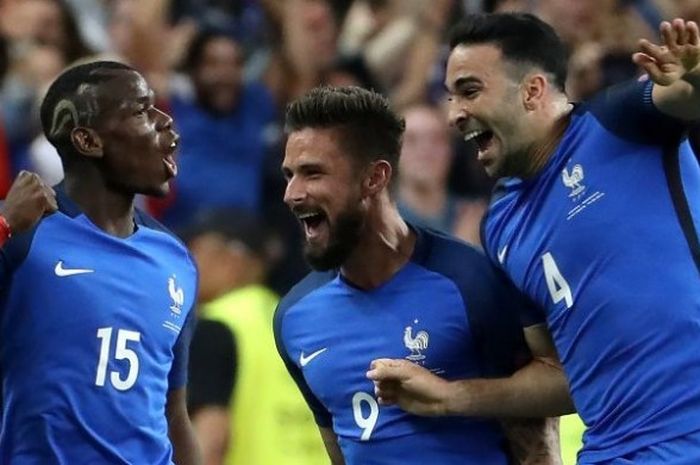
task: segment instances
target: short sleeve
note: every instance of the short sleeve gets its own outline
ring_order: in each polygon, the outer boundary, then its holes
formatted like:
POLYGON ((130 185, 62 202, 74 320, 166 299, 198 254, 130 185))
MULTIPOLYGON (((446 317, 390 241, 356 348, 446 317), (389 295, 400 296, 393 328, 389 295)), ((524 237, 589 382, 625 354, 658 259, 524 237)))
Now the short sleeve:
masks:
POLYGON ((311 411, 318 426, 328 428, 332 427, 332 415, 323 405, 313 393, 306 382, 300 369, 291 359, 285 347, 282 335, 282 325, 284 310, 287 307, 280 306, 276 309, 274 321, 274 331, 276 347, 289 373, 298 387, 311 411))
POLYGON ((199 408, 207 406, 215 406, 228 407, 235 384, 237 356, 236 341, 233 333, 224 323, 205 319, 198 322, 196 326, 190 347, 189 360, 188 393, 188 407, 191 414, 196 412, 199 408))
POLYGON ((187 383, 187 373, 189 354, 189 348, 192 338, 196 321, 194 307, 189 312, 173 349, 173 354, 174 358, 168 378, 170 391, 184 387, 187 383))
POLYGON ((423 266, 444 276, 454 283, 460 292, 482 370, 482 375, 486 377, 496 377, 509 376, 532 357, 525 342, 523 328, 546 321, 544 312, 540 311, 520 293, 500 269, 492 265, 488 258, 481 250, 455 239, 435 233, 416 230, 420 233, 418 243, 426 256, 419 261, 423 266))
POLYGON ((632 81, 623 83, 610 87, 596 96, 589 102, 580 106, 576 111, 590 111, 597 120, 609 131, 624 139, 642 144, 657 145, 678 144, 685 134, 687 129, 687 123, 664 114, 654 104, 652 99, 653 81, 632 81))
POLYGON ((15 235, 6 242, 0 249, 0 292, 4 290, 10 280, 13 273, 22 263, 28 255, 37 227, 36 226, 29 231, 15 235))
POLYGON ((481 357, 484 375, 488 377, 498 377, 510 375, 530 360, 531 356, 524 337, 523 328, 545 322, 545 315, 528 299, 517 290, 501 271, 494 268, 491 282, 488 287, 482 289, 482 294, 479 299, 471 298, 467 303, 468 316, 474 335, 475 345, 481 357))

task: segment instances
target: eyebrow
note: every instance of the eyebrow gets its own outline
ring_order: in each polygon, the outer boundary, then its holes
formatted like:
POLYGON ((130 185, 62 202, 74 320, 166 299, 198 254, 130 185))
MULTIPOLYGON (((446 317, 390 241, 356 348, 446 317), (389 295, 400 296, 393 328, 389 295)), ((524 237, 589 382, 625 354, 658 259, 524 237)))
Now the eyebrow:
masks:
POLYGON ((119 105, 119 108, 129 108, 135 105, 143 105, 152 104, 155 100, 155 95, 153 90, 150 88, 147 94, 133 99, 128 99, 121 102, 121 105, 119 105))
POLYGON ((140 97, 139 97, 135 100, 139 103, 150 103, 154 101, 155 99, 155 95, 153 90, 149 88, 148 94, 144 96, 140 97))
MULTIPOLYGON (((456 79, 454 82, 453 88, 456 90, 468 84, 482 83, 481 79, 473 76, 464 76, 456 79)), ((449 86, 445 83, 445 89, 450 92, 449 86)))

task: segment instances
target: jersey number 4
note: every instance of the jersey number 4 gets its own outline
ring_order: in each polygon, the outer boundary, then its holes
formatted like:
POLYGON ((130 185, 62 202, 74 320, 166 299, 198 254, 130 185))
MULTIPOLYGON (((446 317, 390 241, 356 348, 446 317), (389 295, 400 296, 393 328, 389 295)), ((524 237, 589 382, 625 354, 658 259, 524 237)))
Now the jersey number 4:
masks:
MULTIPOLYGON (((139 360, 136 352, 127 346, 130 342, 139 344, 141 336, 139 332, 128 330, 118 329, 116 333, 116 345, 113 357, 116 360, 125 360, 128 365, 128 371, 126 377, 122 379, 120 371, 110 371, 110 381, 113 387, 121 392, 130 389, 135 383, 137 379, 139 371, 139 360)), ((95 381, 95 385, 103 387, 106 381, 108 363, 111 357, 110 353, 112 336, 114 328, 110 327, 99 328, 97 332, 97 338, 101 340, 101 344, 96 376, 95 381)))
POLYGON ((548 290, 555 305, 564 299, 564 301, 568 310, 573 304, 573 299, 570 287, 568 283, 562 275, 553 257, 549 251, 542 256, 543 267, 548 290))

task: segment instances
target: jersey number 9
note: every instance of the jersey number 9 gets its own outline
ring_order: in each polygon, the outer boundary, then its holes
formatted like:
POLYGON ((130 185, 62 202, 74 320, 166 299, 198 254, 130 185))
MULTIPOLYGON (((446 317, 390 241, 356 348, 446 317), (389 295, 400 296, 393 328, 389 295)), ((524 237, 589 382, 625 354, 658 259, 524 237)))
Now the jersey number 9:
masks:
POLYGON ((379 413, 379 407, 377 402, 370 394, 363 392, 356 392, 353 396, 352 400, 353 414, 356 424, 363 430, 360 437, 361 442, 369 440, 377 421, 379 413), (363 404, 367 405, 369 411, 367 416, 363 416, 363 404))

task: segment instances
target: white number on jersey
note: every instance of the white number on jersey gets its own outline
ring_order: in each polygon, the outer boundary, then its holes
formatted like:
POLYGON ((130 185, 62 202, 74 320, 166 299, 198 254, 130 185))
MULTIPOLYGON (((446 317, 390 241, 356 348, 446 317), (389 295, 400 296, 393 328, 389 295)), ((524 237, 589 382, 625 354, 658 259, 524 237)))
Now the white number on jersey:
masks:
MULTIPOLYGON (((120 329, 117 332, 116 350, 115 348, 114 360, 126 360, 128 363, 128 372, 126 378, 122 379, 118 371, 110 371, 110 378, 111 383, 115 389, 122 391, 130 389, 135 383, 137 379, 139 370, 139 360, 135 351, 127 347, 127 343, 131 341, 136 343, 140 342, 140 333, 135 331, 120 329)), ((101 345, 96 377, 95 382, 96 386, 104 386, 106 380, 107 366, 110 356, 111 339, 113 330, 112 326, 111 327, 99 328, 97 332, 97 338, 101 340, 101 345)))
POLYGON ((364 441, 369 440, 377 421, 379 413, 379 407, 377 402, 370 394, 363 392, 358 392, 353 395, 352 401, 353 413, 356 424, 363 430, 359 440, 364 441), (369 416, 363 416, 362 406, 364 402, 369 407, 369 416))
POLYGON ((569 285, 560 272, 553 257, 549 251, 542 256, 543 267, 547 285, 552 299, 555 305, 556 304, 563 300, 565 301, 567 309, 571 308, 573 301, 571 290, 569 285))

